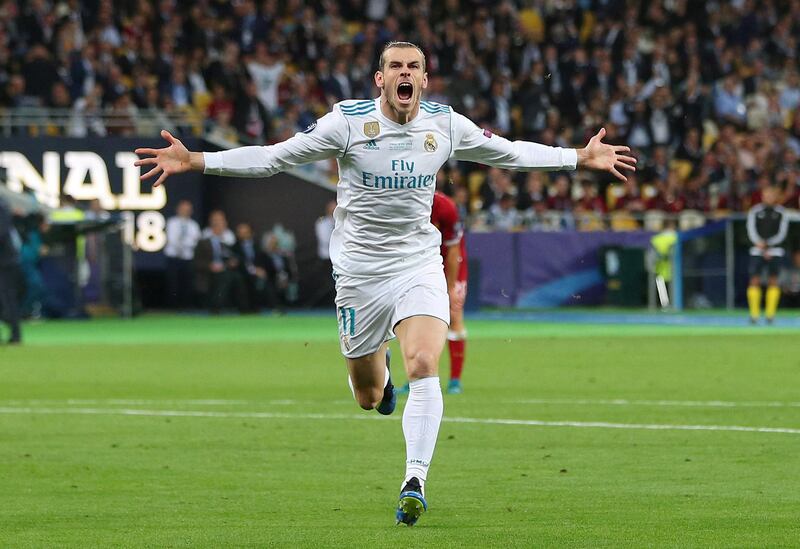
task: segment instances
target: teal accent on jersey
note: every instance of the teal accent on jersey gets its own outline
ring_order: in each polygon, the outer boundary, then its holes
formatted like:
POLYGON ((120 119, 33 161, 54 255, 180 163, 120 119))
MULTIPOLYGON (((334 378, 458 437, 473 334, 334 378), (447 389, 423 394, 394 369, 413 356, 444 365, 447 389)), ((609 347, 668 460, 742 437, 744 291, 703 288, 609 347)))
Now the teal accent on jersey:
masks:
POLYGON ((419 175, 400 174, 396 172, 392 175, 380 175, 362 171, 362 183, 365 188, 376 189, 387 189, 392 190, 407 189, 424 190, 429 188, 435 184, 435 174, 419 175))
POLYGON ((450 110, 449 107, 443 106, 438 107, 434 107, 420 103, 420 109, 429 114, 449 114, 450 110))
POLYGON ((448 113, 451 111, 449 106, 433 102, 423 101, 420 104, 420 108, 426 112, 430 114, 448 113))
POLYGON ((363 111, 352 112, 348 111, 342 111, 343 115, 350 117, 357 116, 361 116, 375 112, 375 108, 374 107, 363 111))
POLYGON ((341 108, 342 113, 346 115, 351 116, 367 114, 375 110, 375 105, 374 101, 370 100, 355 103, 350 105, 342 105, 341 108))
POLYGON ((364 103, 349 105, 343 105, 341 110, 358 110, 366 108, 374 108, 375 104, 372 101, 364 103))
POLYGON ((426 107, 421 107, 421 110, 430 114, 444 114, 449 113, 449 109, 433 109, 426 107))
POLYGON ((348 104, 344 104, 344 100, 340 105, 344 108, 348 108, 356 106, 363 106, 369 104, 374 104, 374 99, 366 99, 364 100, 348 100, 348 104))
POLYGON ((362 105, 347 107, 342 107, 342 110, 347 111, 355 111, 364 110, 368 109, 375 108, 375 104, 369 103, 371 104, 366 104, 362 105))
POLYGON ((350 336, 354 336, 355 330, 355 309, 350 307, 349 311, 350 315, 350 336))

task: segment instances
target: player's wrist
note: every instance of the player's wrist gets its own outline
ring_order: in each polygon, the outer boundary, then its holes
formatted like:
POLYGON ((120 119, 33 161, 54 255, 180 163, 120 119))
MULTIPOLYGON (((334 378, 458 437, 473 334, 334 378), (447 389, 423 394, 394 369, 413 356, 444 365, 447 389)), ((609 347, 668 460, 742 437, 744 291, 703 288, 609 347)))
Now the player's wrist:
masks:
POLYGON ((577 159, 576 167, 580 167, 580 166, 584 165, 588 158, 587 147, 581 148, 575 148, 577 159))
POLYGON ((204 171, 205 165, 204 154, 201 152, 189 152, 189 169, 192 171, 204 171))

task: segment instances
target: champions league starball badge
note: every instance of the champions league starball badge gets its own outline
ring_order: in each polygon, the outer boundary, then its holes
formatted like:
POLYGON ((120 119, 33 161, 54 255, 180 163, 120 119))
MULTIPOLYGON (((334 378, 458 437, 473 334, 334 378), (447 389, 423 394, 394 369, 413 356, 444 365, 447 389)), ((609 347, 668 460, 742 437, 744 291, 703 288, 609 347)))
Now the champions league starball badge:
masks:
POLYGON ((312 132, 316 127, 317 126, 317 122, 314 122, 308 126, 308 127, 302 132, 307 134, 312 132))

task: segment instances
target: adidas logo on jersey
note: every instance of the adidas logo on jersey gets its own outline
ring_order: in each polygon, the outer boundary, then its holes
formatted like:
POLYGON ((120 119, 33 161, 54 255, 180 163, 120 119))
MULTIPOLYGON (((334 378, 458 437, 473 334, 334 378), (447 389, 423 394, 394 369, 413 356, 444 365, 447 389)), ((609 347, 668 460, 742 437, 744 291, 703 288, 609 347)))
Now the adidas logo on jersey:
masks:
POLYGON ((363 148, 367 150, 380 150, 374 139, 366 143, 363 148))

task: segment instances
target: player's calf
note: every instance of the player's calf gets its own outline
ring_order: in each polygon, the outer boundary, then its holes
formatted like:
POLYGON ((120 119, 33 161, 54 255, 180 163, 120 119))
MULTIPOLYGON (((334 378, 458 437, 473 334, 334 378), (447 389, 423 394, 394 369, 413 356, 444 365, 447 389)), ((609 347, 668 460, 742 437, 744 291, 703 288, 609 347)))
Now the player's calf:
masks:
POLYGON ((361 408, 368 410, 374 409, 384 399, 384 390, 390 378, 386 362, 386 347, 382 346, 379 350, 372 354, 357 358, 347 358, 348 373, 348 383, 355 399, 361 408))
POLYGON ((383 388, 370 387, 370 388, 355 389, 355 398, 361 408, 365 410, 373 410, 383 398, 383 388))

